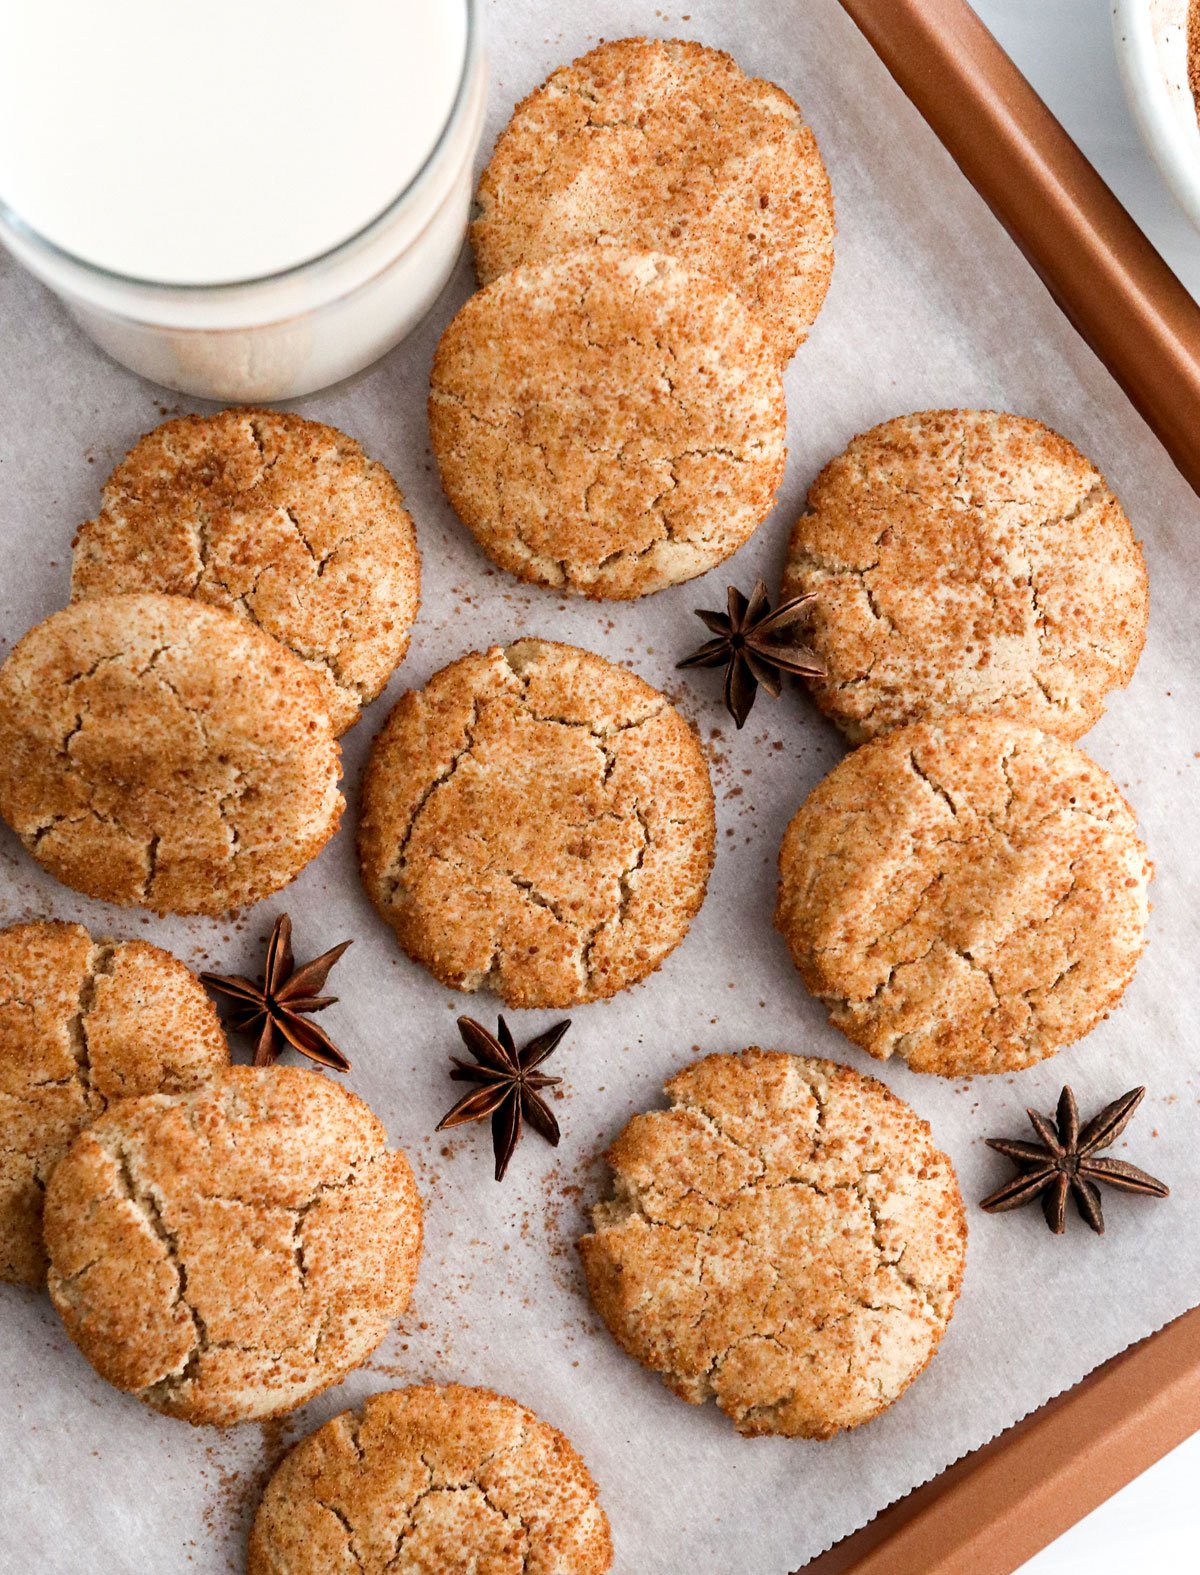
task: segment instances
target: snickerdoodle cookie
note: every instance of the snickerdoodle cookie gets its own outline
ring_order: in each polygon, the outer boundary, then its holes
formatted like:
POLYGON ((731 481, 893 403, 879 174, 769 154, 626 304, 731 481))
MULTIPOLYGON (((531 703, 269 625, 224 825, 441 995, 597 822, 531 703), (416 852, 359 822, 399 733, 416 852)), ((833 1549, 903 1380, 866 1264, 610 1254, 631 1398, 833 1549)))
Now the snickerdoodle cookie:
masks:
POLYGON ((362 1101, 322 1074, 298 1069, 234 1067, 191 1092, 118 1102, 77 1137, 51 1178, 44 1209, 49 1291, 72 1339, 103 1378, 166 1414, 218 1425, 282 1414, 339 1380, 366 1357, 409 1303, 421 1247, 422 1209, 404 1153, 387 1149, 384 1128, 362 1101))
POLYGON ((462 990, 492 989, 511 1007, 569 1006, 610 995, 650 974, 682 939, 702 902, 714 853, 714 803, 707 767, 694 731, 660 693, 625 669, 571 646, 531 639, 465 656, 434 676, 425 689, 402 696, 375 742, 364 777, 359 852, 367 892, 408 953, 445 983, 462 990))
POLYGON ((613 1559, 609 1526, 587 1467, 566 1438, 519 1403, 488 1390, 451 1384, 387 1391, 368 1397, 360 1413, 343 1412, 295 1445, 271 1477, 256 1516, 249 1548, 248 1575, 322 1575, 345 1568, 366 1575, 581 1575, 605 1575, 613 1559))
POLYGON ((1035 420, 989 411, 947 410, 896 418, 859 436, 818 477, 791 538, 783 589, 786 597, 815 593, 810 642, 824 663, 827 676, 809 683, 818 703, 856 743, 905 723, 963 711, 1006 715, 1068 739, 1080 737, 1101 715, 1108 690, 1129 682, 1144 642, 1148 605, 1146 566, 1127 517, 1097 470, 1071 443, 1035 420))
POLYGON ((0 930, 0 1278, 41 1285, 47 1269, 42 1237, 43 1195, 49 1176, 77 1133, 116 1099, 189 1088, 228 1063, 228 1050, 215 1009, 196 977, 174 956, 144 941, 96 941, 78 924, 36 921, 0 930))
POLYGON ((501 567, 534 582, 594 597, 633 598, 698 575, 740 548, 769 511, 785 465, 786 412, 781 378, 762 330, 737 295, 663 254, 598 251, 576 253, 506 274, 468 300, 444 333, 433 361, 429 410, 432 443, 447 496, 482 547, 501 567))
POLYGON ((833 265, 834 218, 830 186, 817 144, 793 100, 773 83, 746 77, 728 54, 693 42, 634 38, 604 44, 554 74, 517 107, 481 180, 472 237, 480 280, 485 283, 519 264, 536 263, 594 241, 668 253, 736 290, 761 320, 777 358, 785 361, 805 338, 827 292, 833 265))
POLYGON ((775 921, 807 986, 827 1007, 832 1024, 880 1060, 897 1053, 913 1070, 951 1075, 1014 1071, 1040 1060, 1087 1033, 1121 999, 1143 947, 1151 866, 1131 809, 1107 774, 1071 744, 1007 719, 966 716, 910 725, 874 741, 846 757, 810 794, 787 828, 780 856, 781 877, 775 921))
POLYGON ((413 526, 397 485, 383 467, 367 458, 358 443, 335 429, 288 413, 240 408, 168 421, 140 439, 105 483, 100 513, 81 527, 74 543, 72 594, 75 599, 100 594, 150 592, 190 595, 248 618, 291 649, 313 671, 337 733, 349 728, 404 657, 419 598, 419 560, 413 526))
POLYGON ((258 900, 288 883, 331 837, 344 804, 337 782, 340 755, 317 680, 293 653, 243 618, 184 597, 149 594, 96 597, 74 603, 26 633, 0 669, 0 813, 50 874, 95 898, 180 913, 220 913, 258 900))
POLYGON ((952 1315, 963 1276, 967 1223, 953 1168, 934 1145, 927 1124, 880 1082, 834 1063, 753 1048, 736 1055, 712 1055, 684 1069, 665 1085, 671 1108, 636 1115, 608 1152, 614 1175, 613 1197, 593 1209, 593 1230, 578 1243, 593 1303, 619 1343, 690 1403, 714 1398, 742 1433, 823 1438, 870 1420, 895 1401, 929 1362, 952 1315))

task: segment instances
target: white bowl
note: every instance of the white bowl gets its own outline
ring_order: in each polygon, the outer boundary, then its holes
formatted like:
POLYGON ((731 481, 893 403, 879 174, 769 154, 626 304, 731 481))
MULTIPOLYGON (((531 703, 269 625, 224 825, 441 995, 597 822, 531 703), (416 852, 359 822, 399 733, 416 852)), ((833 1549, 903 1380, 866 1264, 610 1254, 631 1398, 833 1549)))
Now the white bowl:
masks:
POLYGON ((1200 124, 1188 82, 1187 61, 1187 24, 1188 0, 1112 0, 1115 47, 1126 94, 1141 136, 1175 197, 1194 225, 1200 230, 1200 124))

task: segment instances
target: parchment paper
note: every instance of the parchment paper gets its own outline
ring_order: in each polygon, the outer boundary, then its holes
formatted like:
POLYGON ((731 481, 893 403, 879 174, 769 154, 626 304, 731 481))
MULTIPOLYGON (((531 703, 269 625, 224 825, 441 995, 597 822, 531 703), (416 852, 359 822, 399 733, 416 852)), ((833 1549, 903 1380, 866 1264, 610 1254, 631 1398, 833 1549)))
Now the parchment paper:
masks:
MULTIPOLYGON (((0 840, 3 922, 44 914, 82 920, 98 933, 148 935, 199 965, 256 971, 269 921, 286 906, 304 954, 356 937, 333 982, 341 999, 325 1022, 355 1061, 350 1080, 413 1158, 427 1208, 427 1244, 412 1314, 362 1371, 279 1426, 215 1432, 164 1419, 102 1384, 69 1343, 44 1297, 0 1286, 0 1568, 63 1574, 240 1570, 256 1493, 283 1445, 370 1392, 412 1379, 463 1380, 510 1391, 568 1432, 599 1480, 625 1575, 784 1574, 1122 1348, 1200 1300, 1198 1095, 1196 762, 1200 739, 1194 604, 1200 581, 1200 505, 832 0, 735 6, 694 0, 686 19, 641 5, 508 0, 490 7, 493 78, 485 152, 519 96, 604 34, 679 33, 732 49, 746 69, 778 79, 805 107, 829 163, 839 211, 838 261, 828 305, 788 374, 790 462, 776 511, 730 565, 640 603, 595 605, 520 586, 486 563, 441 496, 427 446, 424 401, 432 346, 473 283, 467 260, 421 330, 356 385, 302 402, 303 412, 346 428, 397 474, 416 518, 424 561, 424 601, 410 655, 387 691, 344 742, 349 812, 336 839, 291 889, 234 922, 162 921, 84 901, 42 875, 7 832, 0 840), (673 663, 705 636, 691 609, 721 603, 726 583, 777 582, 787 531, 818 468, 857 432, 890 415, 936 405, 999 406, 1041 417, 1074 439, 1104 469, 1147 543, 1153 606, 1150 640, 1134 681, 1084 743, 1131 797, 1158 868, 1149 946, 1123 1007, 1084 1042, 1023 1075, 952 1083, 872 1062, 835 1033, 805 993, 771 924, 777 848, 788 817, 844 747, 798 691, 760 703, 740 736, 721 713, 717 674, 677 675, 673 663), (360 891, 353 854, 356 788, 367 747, 395 697, 465 650, 530 632, 575 642, 625 662, 672 693, 703 731, 719 801, 719 854, 707 902, 687 941, 646 985, 579 1011, 555 1069, 567 1078, 559 1151, 528 1135, 503 1186, 493 1185, 487 1130, 467 1129, 448 1144, 431 1129, 459 1090, 446 1077, 459 1010, 492 1016, 494 1000, 454 996, 401 956, 360 891), (714 1407, 689 1408, 618 1350, 589 1309, 572 1244, 605 1178, 599 1154, 633 1112, 656 1103, 663 1079, 699 1050, 734 1050, 753 1043, 840 1058, 880 1075, 926 1117, 955 1162, 972 1212, 967 1281, 957 1315, 931 1368, 884 1418, 829 1443, 739 1439, 714 1407), (988 1218, 973 1203, 1009 1172, 981 1138, 1021 1131, 1026 1103, 1048 1111, 1067 1077, 1087 1113, 1138 1082, 1151 1090, 1121 1153, 1171 1181, 1171 1199, 1157 1203, 1110 1194, 1105 1239, 1076 1226, 1055 1240, 1036 1209, 988 1218)), ((70 534, 95 508, 102 477, 139 434, 184 405, 106 361, 33 281, 0 262, 0 629, 7 643, 67 599, 70 534)), ((552 1018, 514 1013, 522 1035, 552 1018)))

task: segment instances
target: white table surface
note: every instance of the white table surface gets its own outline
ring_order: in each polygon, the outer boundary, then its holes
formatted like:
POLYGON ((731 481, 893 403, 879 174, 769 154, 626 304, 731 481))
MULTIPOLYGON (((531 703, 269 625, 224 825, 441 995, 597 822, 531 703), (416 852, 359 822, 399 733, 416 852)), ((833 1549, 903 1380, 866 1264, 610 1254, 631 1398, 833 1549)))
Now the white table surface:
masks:
MULTIPOLYGON (((1200 299, 1200 235, 1180 211, 1140 139, 1123 94, 1114 51, 1108 0, 973 0, 975 8, 1194 296, 1200 299)), ((1200 1435, 1194 1437, 1102 1506, 1021 1569, 1021 1575, 1127 1575, 1131 1571, 1154 1571, 1156 1575, 1193 1575, 1200 1565, 1196 1544, 1200 1531, 1200 1435)))

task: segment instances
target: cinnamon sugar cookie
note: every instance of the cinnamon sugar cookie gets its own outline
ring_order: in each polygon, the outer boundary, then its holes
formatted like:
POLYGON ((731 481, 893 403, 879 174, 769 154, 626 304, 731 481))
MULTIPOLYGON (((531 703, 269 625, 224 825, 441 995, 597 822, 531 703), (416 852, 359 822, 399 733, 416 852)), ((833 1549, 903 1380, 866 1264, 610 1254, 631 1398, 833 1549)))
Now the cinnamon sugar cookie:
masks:
POLYGON ((105 483, 100 514, 80 527, 73 546, 72 593, 75 599, 99 594, 153 592, 188 595, 246 617, 287 646, 312 670, 337 733, 350 727, 404 657, 419 598, 419 560, 413 526, 398 487, 383 466, 367 458, 359 444, 334 428, 284 412, 237 408, 209 416, 187 416, 167 422, 141 438, 105 483))
POLYGON ((77 1133, 116 1099, 190 1088, 228 1063, 229 1053, 215 1009, 197 978, 174 956, 144 941, 94 941, 81 925, 48 921, 15 925, 0 931, 0 1279, 42 1285, 47 1267, 42 1238, 43 1196, 51 1173, 77 1133))
POLYGON ((635 250, 661 251, 731 286, 756 314, 781 362, 797 349, 818 314, 832 275, 834 223, 830 186, 817 144, 793 100, 771 82, 746 77, 728 54, 690 41, 631 38, 603 44, 554 74, 517 106, 481 180, 472 239, 481 283, 521 264, 536 263, 596 241, 635 250))
POLYGON ((882 1084, 836 1063, 752 1048, 737 1055, 712 1055, 682 1070, 665 1085, 671 1108, 636 1115, 612 1146, 613 1196, 593 1209, 593 1230, 578 1243, 592 1300, 616 1340, 678 1395, 694 1404, 713 1397, 741 1433, 823 1438, 871 1420, 896 1400, 929 1362, 950 1320, 962 1281, 968 1227, 951 1162, 934 1145, 927 1124, 882 1084))
POLYGON ((339 1380, 368 1356, 409 1303, 421 1247, 421 1207, 406 1157, 387 1148, 384 1128, 361 1100, 319 1072, 279 1067, 232 1067, 192 1092, 120 1101, 77 1137, 51 1178, 44 1211, 50 1294, 73 1341, 105 1380, 166 1414, 217 1425, 283 1414, 339 1380))
POLYGON ((1074 740, 1100 717, 1108 690, 1129 683, 1144 642, 1148 609, 1146 566, 1129 521, 1101 475, 1073 445, 1037 421, 992 411, 945 410, 900 417, 859 436, 816 478, 805 513, 793 528, 783 586, 784 597, 814 594, 810 641, 825 665, 826 676, 809 683, 817 703, 857 743, 904 723, 964 711, 1004 715, 1074 740))
POLYGON ((322 1575, 345 1567, 366 1575, 523 1575, 603 1575, 611 1567, 612 1549, 608 1524, 587 1467, 565 1437, 521 1404, 486 1389, 449 1384, 374 1393, 359 1412, 343 1412, 297 1444, 273 1473, 258 1510, 250 1542, 248 1575, 322 1575))
POLYGON ((780 856, 780 886, 775 921, 808 988, 825 1004, 832 1024, 878 1059, 897 1054, 914 1070, 953 1076, 1019 1070, 1083 1036, 1117 1004, 1132 976, 1144 943, 1151 869, 1132 811, 1108 775, 1070 743, 1004 719, 963 716, 901 728, 850 754, 814 789, 788 826, 780 856))
POLYGON ((38 862, 62 882, 101 900, 181 913, 220 913, 258 900, 285 885, 319 852, 336 828, 344 802, 337 786, 340 755, 316 679, 294 654, 244 619, 182 596, 124 595, 88 598, 53 615, 23 636, 0 669, 0 812, 38 862))
POLYGON ((714 805, 707 768, 694 732, 661 694, 632 674, 586 651, 545 641, 527 640, 463 657, 400 700, 377 738, 364 776, 359 851, 366 891, 407 952, 454 989, 492 989, 510 1006, 569 1006, 611 995, 652 973, 683 938, 703 899, 714 852, 714 805))
POLYGON ((633 598, 703 573, 742 545, 769 511, 785 468, 786 412, 781 378, 762 330, 736 294, 667 256, 593 249, 508 273, 467 301, 445 332, 434 357, 429 404, 431 437, 444 488, 455 509, 490 557, 521 578, 593 597, 633 598))

